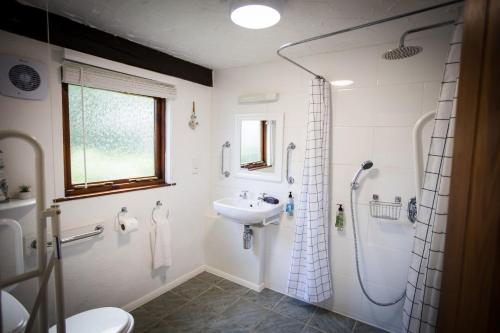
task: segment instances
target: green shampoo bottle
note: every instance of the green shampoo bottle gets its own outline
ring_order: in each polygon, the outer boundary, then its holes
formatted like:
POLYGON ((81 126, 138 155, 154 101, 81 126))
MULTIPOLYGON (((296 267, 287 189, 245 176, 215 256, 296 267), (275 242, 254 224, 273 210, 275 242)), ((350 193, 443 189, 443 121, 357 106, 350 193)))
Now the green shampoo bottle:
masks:
POLYGON ((343 204, 338 204, 339 207, 336 215, 336 219, 335 226, 339 231, 343 231, 344 225, 344 219, 345 219, 344 215, 344 211, 342 205, 343 204))

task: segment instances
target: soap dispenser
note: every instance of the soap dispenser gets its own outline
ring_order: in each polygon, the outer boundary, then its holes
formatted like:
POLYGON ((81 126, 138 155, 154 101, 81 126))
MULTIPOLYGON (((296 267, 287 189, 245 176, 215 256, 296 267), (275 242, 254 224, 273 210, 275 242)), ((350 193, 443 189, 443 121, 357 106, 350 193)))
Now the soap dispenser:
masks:
POLYGON ((344 211, 342 205, 343 204, 338 204, 339 207, 337 212, 335 226, 336 227, 338 231, 343 231, 344 225, 344 211))
POLYGON ((289 192, 288 201, 286 205, 285 211, 288 216, 293 216, 294 214, 294 200, 292 194, 292 192, 289 192))

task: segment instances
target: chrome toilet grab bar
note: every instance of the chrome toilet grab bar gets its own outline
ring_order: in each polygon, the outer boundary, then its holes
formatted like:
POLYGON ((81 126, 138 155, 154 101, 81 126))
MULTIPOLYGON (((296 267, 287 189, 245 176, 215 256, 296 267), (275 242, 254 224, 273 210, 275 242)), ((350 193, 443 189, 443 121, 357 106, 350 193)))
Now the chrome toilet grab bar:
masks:
MULTIPOLYGON (((89 232, 76 235, 65 238, 62 238, 60 241, 61 244, 69 243, 75 241, 83 239, 88 238, 102 234, 104 230, 104 226, 100 224, 95 226, 94 231, 89 232)), ((33 240, 30 245, 31 249, 36 249, 37 247, 37 241, 33 240)), ((52 242, 48 241, 50 242, 47 242, 47 246, 52 246, 52 242)))
POLYGON ((97 225, 93 231, 72 236, 65 238, 64 237, 61 241, 62 244, 68 243, 82 239, 88 238, 102 234, 104 230, 104 226, 102 225, 97 225))
POLYGON ((294 183, 294 179, 291 175, 290 177, 290 158, 291 150, 294 150, 296 147, 296 145, 292 142, 288 145, 287 150, 286 171, 286 177, 288 184, 292 184, 294 183))

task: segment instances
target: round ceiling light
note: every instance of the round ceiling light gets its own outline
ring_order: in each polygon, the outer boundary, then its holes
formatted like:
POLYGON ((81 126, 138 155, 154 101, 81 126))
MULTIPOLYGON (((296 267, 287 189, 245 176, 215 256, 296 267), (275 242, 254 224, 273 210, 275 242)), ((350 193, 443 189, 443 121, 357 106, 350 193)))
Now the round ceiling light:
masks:
POLYGON ((281 15, 278 9, 277 3, 273 1, 234 1, 231 12, 231 20, 236 24, 245 28, 252 29, 262 29, 270 27, 276 24, 280 21, 281 15))
POLYGON ((334 80, 336 81, 331 81, 331 83, 333 86, 342 87, 348 86, 353 84, 354 82, 351 80, 334 80))

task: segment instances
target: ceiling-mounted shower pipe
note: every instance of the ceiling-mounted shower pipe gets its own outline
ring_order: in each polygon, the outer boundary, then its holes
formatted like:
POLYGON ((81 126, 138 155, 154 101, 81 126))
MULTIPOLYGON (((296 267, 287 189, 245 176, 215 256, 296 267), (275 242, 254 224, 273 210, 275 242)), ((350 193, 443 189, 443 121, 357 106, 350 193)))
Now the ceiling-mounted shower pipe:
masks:
POLYGON ((414 15, 437 9, 457 4, 462 2, 465 0, 456 0, 454 1, 450 1, 432 6, 409 12, 397 15, 379 20, 366 23, 356 26, 312 37, 298 41, 294 42, 287 43, 281 46, 277 51, 278 56, 318 78, 325 78, 295 61, 281 53, 288 48, 306 43, 352 31, 358 30, 364 28, 395 20, 414 15))
POLYGON ((456 22, 453 20, 449 20, 451 21, 447 21, 435 24, 417 28, 409 30, 404 33, 403 34, 400 39, 400 46, 404 46, 404 42, 407 35, 422 31, 423 31, 440 27, 453 24, 456 22))
POLYGON ((454 19, 449 21, 443 22, 422 27, 411 29, 403 33, 400 39, 398 48, 392 49, 385 52, 382 57, 387 60, 397 60, 413 56, 423 51, 423 47, 419 46, 405 46, 405 40, 408 35, 423 31, 454 24, 455 23, 454 19))

